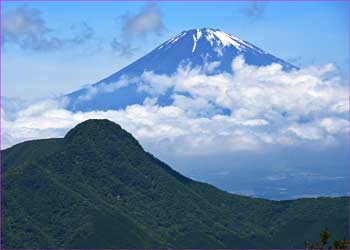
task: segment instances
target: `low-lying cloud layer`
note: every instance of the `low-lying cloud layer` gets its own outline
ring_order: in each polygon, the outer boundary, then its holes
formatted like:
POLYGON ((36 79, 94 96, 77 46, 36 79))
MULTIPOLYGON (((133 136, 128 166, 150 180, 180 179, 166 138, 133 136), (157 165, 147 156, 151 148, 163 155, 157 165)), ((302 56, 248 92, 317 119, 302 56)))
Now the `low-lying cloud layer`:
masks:
POLYGON ((207 75, 209 65, 203 68, 180 67, 176 73, 170 76, 157 75, 152 72, 144 72, 139 78, 131 79, 123 78, 117 84, 94 86, 88 93, 81 97, 82 101, 104 92, 116 91, 135 83, 139 91, 148 93, 149 97, 141 104, 131 105, 121 110, 81 112, 73 112, 66 110, 64 100, 53 100, 40 102, 20 110, 10 117, 4 109, 2 114, 3 130, 3 146, 6 147, 25 140, 32 139, 63 136, 68 130, 78 123, 91 118, 106 118, 117 122, 139 139, 146 148, 154 153, 169 152, 182 155, 226 153, 241 150, 257 151, 273 149, 275 147, 331 147, 338 144, 348 131, 348 89, 336 75, 336 70, 331 64, 320 67, 314 67, 286 72, 277 64, 261 67, 246 65, 243 58, 237 57, 232 64, 234 74, 227 73, 207 75), (156 99, 170 89, 173 89, 171 99, 173 103, 168 106, 159 106, 156 99))

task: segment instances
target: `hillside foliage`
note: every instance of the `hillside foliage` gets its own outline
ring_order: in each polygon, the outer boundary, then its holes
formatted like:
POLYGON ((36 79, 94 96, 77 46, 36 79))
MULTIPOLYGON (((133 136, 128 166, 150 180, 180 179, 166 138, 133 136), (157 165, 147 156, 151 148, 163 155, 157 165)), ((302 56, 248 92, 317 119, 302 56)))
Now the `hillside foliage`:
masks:
POLYGON ((73 128, 64 138, 32 141, 19 144, 2 152, 2 165, 3 171, 2 190, 3 194, 2 205, 2 242, 4 248, 248 248, 303 248, 306 240, 317 241, 317 233, 327 226, 335 238, 346 238, 348 234, 348 205, 346 197, 332 198, 313 198, 284 201, 276 201, 246 197, 232 194, 222 191, 208 184, 195 181, 183 176, 144 150, 133 136, 114 123, 107 120, 88 120, 73 128))

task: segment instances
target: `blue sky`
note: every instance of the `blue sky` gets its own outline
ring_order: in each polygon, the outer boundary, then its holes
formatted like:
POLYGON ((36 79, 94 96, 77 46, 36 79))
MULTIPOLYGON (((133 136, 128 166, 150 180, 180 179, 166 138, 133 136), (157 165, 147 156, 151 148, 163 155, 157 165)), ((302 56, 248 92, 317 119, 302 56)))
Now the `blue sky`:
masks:
POLYGON ((3 67, 2 71, 3 95, 10 97, 19 97, 25 99, 40 98, 62 94, 78 89, 83 85, 93 83, 125 66, 183 30, 204 27, 217 28, 250 42, 276 56, 300 66, 316 65, 328 63, 334 63, 339 67, 341 75, 346 79, 348 74, 349 53, 348 44, 348 17, 349 13, 348 2, 328 2, 224 2, 175 2, 155 3, 157 9, 160 13, 162 28, 159 32, 150 32, 141 36, 132 38, 125 35, 122 26, 123 17, 137 15, 148 3, 141 2, 2 2, 3 17, 24 5, 29 9, 38 11, 40 19, 49 31, 48 36, 57 37, 65 41, 83 29, 83 25, 87 25, 93 31, 88 39, 54 50, 36 50, 21 47, 17 43, 12 41, 6 42, 3 48, 3 67), (130 40, 131 52, 126 55, 121 55, 111 49, 110 45, 114 37, 120 41, 130 40))

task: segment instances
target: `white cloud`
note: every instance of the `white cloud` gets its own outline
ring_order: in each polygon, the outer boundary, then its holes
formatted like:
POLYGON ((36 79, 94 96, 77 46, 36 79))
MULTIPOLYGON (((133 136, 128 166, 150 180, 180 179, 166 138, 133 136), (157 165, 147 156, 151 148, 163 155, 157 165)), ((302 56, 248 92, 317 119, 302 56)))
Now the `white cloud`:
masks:
POLYGON ((341 133, 345 133, 349 131, 349 121, 348 121, 345 119, 336 118, 328 117, 329 118, 322 119, 320 122, 321 127, 323 127, 328 133, 333 134, 341 133))
POLYGON ((138 79, 123 78, 120 83, 96 85, 86 92, 82 98, 91 98, 98 93, 115 91, 130 84, 137 84, 138 90, 149 93, 151 98, 146 99, 142 105, 131 105, 122 110, 79 112, 73 112, 66 110, 61 102, 49 101, 31 105, 24 109, 19 110, 11 120, 6 119, 6 109, 3 115, 4 133, 3 146, 7 147, 21 141, 31 139, 62 136, 75 125, 89 118, 106 118, 116 122, 135 136, 149 150, 154 153, 167 152, 174 154, 203 154, 224 153, 245 150, 258 151, 270 147, 296 147, 316 144, 320 147, 329 147, 337 143, 348 131, 347 113, 349 109, 347 105, 349 99, 347 88, 339 82, 338 77, 328 77, 332 66, 316 67, 288 72, 283 71, 280 65, 276 64, 264 67, 257 67, 246 65, 241 57, 233 62, 234 74, 225 73, 221 74, 207 75, 205 69, 185 67, 180 67, 175 75, 167 76, 146 72, 138 79), (156 104, 156 99, 170 88, 174 89, 171 105, 162 107, 156 104), (222 112, 224 108, 227 112, 222 112))
POLYGON ((127 86, 133 82, 134 80, 128 78, 124 76, 123 76, 116 82, 112 83, 108 83, 102 82, 97 85, 91 85, 84 89, 85 91, 83 94, 78 97, 78 100, 82 101, 86 101, 90 100, 95 96, 102 93, 110 93, 127 86))
POLYGON ((133 16, 127 15, 123 16, 122 20, 123 22, 123 29, 128 35, 137 36, 141 35, 145 35, 152 32, 160 32, 164 29, 164 25, 163 25, 161 13, 158 7, 154 4, 149 4, 142 8, 140 12, 133 16))
POLYGON ((141 91, 147 92, 152 95, 157 95, 164 94, 167 89, 171 87, 174 83, 173 83, 171 78, 170 78, 166 75, 159 75, 155 74, 152 72, 147 71, 142 74, 142 76, 137 80, 133 82, 135 83, 140 82, 144 82, 138 86, 138 90, 141 91))
POLYGON ((311 140, 318 140, 322 139, 324 135, 322 130, 318 127, 312 124, 305 126, 307 125, 301 125, 297 124, 289 127, 287 130, 292 132, 300 138, 302 139, 311 140))
POLYGON ((234 75, 226 73, 211 75, 206 75, 200 68, 181 67, 173 76, 156 75, 150 72, 143 73, 142 84, 138 89, 154 94, 155 90, 160 94, 165 92, 168 88, 173 87, 176 92, 185 92, 190 93, 194 100, 202 98, 218 106, 229 109, 233 112, 244 110, 255 113, 253 115, 270 116, 274 116, 276 113, 288 115, 288 119, 297 119, 303 116, 318 115, 325 112, 338 113, 346 112, 348 108, 346 104, 348 99, 346 88, 339 83, 339 79, 335 77, 328 79, 326 75, 332 68, 328 65, 321 67, 288 72, 283 71, 281 66, 277 64, 264 67, 260 67, 250 66, 245 64, 243 58, 239 57, 232 64, 234 75))

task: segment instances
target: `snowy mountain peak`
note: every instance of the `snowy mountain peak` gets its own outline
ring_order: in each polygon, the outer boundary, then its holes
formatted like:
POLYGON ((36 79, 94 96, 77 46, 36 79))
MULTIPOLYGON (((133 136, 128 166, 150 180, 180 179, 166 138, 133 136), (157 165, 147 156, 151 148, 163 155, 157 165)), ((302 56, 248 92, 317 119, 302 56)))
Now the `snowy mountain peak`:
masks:
POLYGON ((193 40, 192 53, 196 52, 197 45, 200 41, 203 42, 209 43, 212 48, 218 52, 223 48, 232 46, 240 52, 248 50, 254 50, 258 53, 267 54, 267 53, 251 44, 243 40, 232 35, 226 33, 218 29, 206 28, 200 29, 194 29, 182 32, 170 39, 157 48, 160 49, 172 45, 176 43, 189 37, 193 40))
MULTIPOLYGON (((69 109, 74 110, 84 110, 82 111, 97 110, 122 109, 131 104, 142 104, 146 98, 151 97, 146 93, 141 91, 134 85, 125 84, 125 79, 133 79, 141 76, 146 72, 151 72, 158 75, 171 75, 177 72, 180 66, 187 65, 201 69, 210 63, 217 66, 211 70, 206 72, 206 74, 233 73, 232 62, 238 56, 242 56, 248 65, 260 66, 264 66, 276 63, 281 64, 284 70, 296 69, 296 67, 262 50, 248 42, 217 29, 204 28, 184 31, 165 42, 150 52, 124 68, 94 84, 94 88, 97 86, 110 86, 107 91, 90 96, 89 89, 82 89, 68 95, 70 100, 69 109)), ((172 102, 171 91, 158 98, 158 105, 166 105, 172 102)))
POLYGON ((197 29, 197 41, 202 34, 203 32, 203 37, 208 41, 209 41, 212 46, 216 43, 216 45, 221 45, 225 47, 229 46, 233 46, 237 48, 238 50, 242 50, 244 47, 248 47, 253 48, 252 46, 242 40, 238 38, 221 31, 216 29, 217 30, 211 29, 203 29, 201 30, 197 29))

